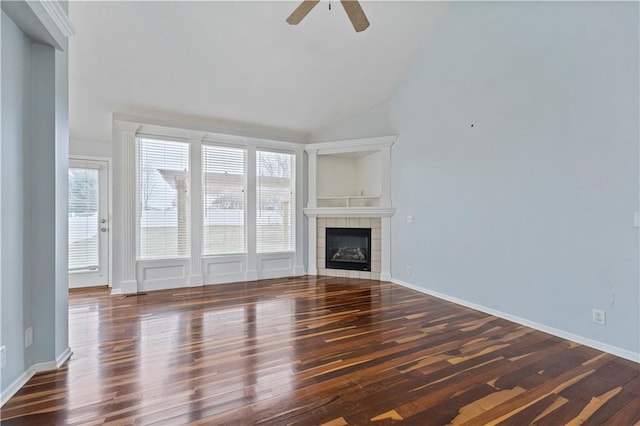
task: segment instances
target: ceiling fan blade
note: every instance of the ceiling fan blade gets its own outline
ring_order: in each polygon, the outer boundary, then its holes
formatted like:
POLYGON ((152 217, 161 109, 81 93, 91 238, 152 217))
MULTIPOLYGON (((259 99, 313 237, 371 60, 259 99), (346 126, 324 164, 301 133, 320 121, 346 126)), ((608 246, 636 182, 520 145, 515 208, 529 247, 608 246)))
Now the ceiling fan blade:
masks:
POLYGON ((300 23, 303 18, 313 9, 320 0, 304 0, 291 14, 286 20, 286 22, 292 25, 296 25, 300 23))
POLYGON ((364 30, 369 27, 369 22, 362 8, 357 0, 340 0, 356 32, 360 32, 364 30))

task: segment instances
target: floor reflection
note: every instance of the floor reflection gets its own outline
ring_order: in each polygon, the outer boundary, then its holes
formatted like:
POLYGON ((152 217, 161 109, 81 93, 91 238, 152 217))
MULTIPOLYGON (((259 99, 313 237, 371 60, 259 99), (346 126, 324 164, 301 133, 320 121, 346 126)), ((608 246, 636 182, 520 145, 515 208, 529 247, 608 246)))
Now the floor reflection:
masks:
POLYGON ((411 424, 458 424, 465 420, 478 425, 506 419, 511 424, 529 424, 519 413, 505 419, 505 412, 514 409, 510 398, 541 394, 559 386, 573 415, 546 397, 528 419, 540 417, 548 424, 563 424, 582 420, 580 408, 604 396, 587 420, 613 418, 612 424, 635 424, 640 418, 634 410, 637 401, 629 399, 640 374, 637 364, 550 336, 507 321, 414 292, 389 283, 326 277, 306 277, 155 292, 133 297, 110 296, 107 291, 84 290, 70 296, 70 338, 73 355, 63 369, 37 375, 2 408, 2 425, 121 424, 367 424, 405 419, 411 424), (530 377, 520 373, 533 361, 530 377), (518 387, 505 388, 506 382, 518 387), (489 400, 496 406, 486 408, 489 400))
POLYGON ((187 295, 174 295, 169 306, 153 303, 154 294, 129 298, 115 309, 107 309, 108 299, 92 300, 71 307, 71 343, 75 353, 69 367, 68 380, 75 382, 69 389, 69 402, 72 407, 89 404, 93 401, 110 401, 111 407, 107 420, 112 421, 134 417, 145 423, 164 420, 169 416, 177 423, 187 423, 205 415, 211 415, 273 396, 274 383, 280 394, 292 390, 294 348, 291 342, 296 304, 292 297, 263 296, 257 297, 247 292, 230 304, 221 304, 219 298, 198 296, 201 300, 194 306, 191 299, 196 296, 192 292, 187 295))

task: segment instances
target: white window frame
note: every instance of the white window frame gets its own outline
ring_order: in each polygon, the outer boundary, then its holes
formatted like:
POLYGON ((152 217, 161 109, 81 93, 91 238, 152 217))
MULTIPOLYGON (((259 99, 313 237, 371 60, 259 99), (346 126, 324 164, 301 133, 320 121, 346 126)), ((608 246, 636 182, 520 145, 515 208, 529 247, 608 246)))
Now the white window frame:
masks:
POLYGON ((141 257, 140 250, 141 218, 137 211, 140 206, 140 195, 139 191, 140 179, 138 167, 140 162, 139 153, 139 146, 140 140, 155 141, 184 144, 188 151, 188 171, 187 176, 189 180, 188 187, 189 195, 189 199, 193 198, 192 188, 193 172, 192 168, 193 160, 191 153, 191 146, 188 141, 183 140, 179 138, 159 137, 147 135, 136 135, 135 140, 135 186, 134 191, 136 199, 135 209, 136 221, 135 225, 136 241, 135 253, 136 255, 136 261, 140 262, 151 261, 160 261, 174 259, 186 259, 192 256, 191 242, 193 233, 192 212, 192 202, 187 202, 187 213, 188 225, 186 245, 187 252, 183 255, 177 254, 173 254, 165 256, 151 256, 141 257))
POLYGON ((115 249, 118 255, 114 266, 114 293, 133 293, 140 291, 197 286, 227 282, 250 281, 258 279, 301 275, 305 274, 303 234, 303 162, 304 144, 217 133, 204 128, 190 126, 176 127, 176 122, 166 122, 159 119, 152 122, 137 120, 128 115, 114 114, 116 145, 114 149, 114 191, 116 195, 114 231, 115 249), (191 226, 191 252, 188 258, 136 260, 136 178, 136 152, 135 141, 137 137, 190 143, 190 178, 192 195, 190 208, 191 226), (225 146, 246 149, 246 191, 245 222, 246 254, 202 256, 202 226, 203 222, 202 191, 202 144, 225 146), (295 155, 295 214, 292 220, 294 224, 295 250, 290 252, 258 254, 256 250, 256 150, 286 152, 295 155))
MULTIPOLYGON (((258 173, 259 169, 258 158, 258 153, 260 152, 291 155, 292 161, 292 171, 291 178, 293 181, 290 188, 292 193, 291 196, 292 201, 290 217, 291 222, 290 227, 292 234, 290 244, 293 250, 284 250, 262 251, 261 252, 256 242, 256 250, 259 255, 264 255, 280 253, 296 253, 296 246, 298 227, 298 222, 297 217, 298 209, 297 174, 298 160, 295 152, 285 150, 271 149, 262 147, 258 147, 256 151, 256 161, 254 165, 256 172, 256 178, 255 182, 256 188, 256 203, 255 207, 256 211, 256 216, 260 206, 258 204, 258 173)), ((256 240, 258 235, 258 230, 256 229, 256 240)), ((256 222, 256 227, 257 229, 257 220, 256 222)))
POLYGON ((247 193, 249 184, 247 176, 249 166, 247 160, 248 156, 247 147, 245 146, 227 144, 209 141, 204 141, 200 144, 201 166, 204 166, 204 154, 205 147, 234 149, 243 151, 244 155, 243 186, 243 250, 238 252, 230 252, 213 254, 205 253, 205 245, 204 230, 206 217, 205 210, 206 209, 205 202, 205 174, 204 170, 201 171, 199 179, 203 182, 200 194, 200 209, 202 216, 202 224, 201 228, 202 236, 202 240, 201 249, 203 258, 217 256, 239 256, 246 255, 248 251, 248 240, 247 236, 248 232, 248 218, 247 212, 250 206, 249 205, 247 193))

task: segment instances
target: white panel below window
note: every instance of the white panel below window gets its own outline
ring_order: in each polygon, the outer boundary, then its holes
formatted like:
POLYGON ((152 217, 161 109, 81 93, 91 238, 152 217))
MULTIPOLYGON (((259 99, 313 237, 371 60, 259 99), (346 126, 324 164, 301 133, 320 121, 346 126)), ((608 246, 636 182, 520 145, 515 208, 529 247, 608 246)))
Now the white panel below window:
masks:
POLYGON ((285 252, 283 253, 278 253, 258 254, 258 272, 260 279, 264 279, 277 278, 296 275, 294 273, 294 268, 295 252, 285 252))
POLYGON ((204 275, 204 284, 216 284, 242 281, 246 281, 246 266, 247 262, 246 255, 231 255, 227 256, 205 257, 202 261, 202 268, 204 275))
POLYGON ((139 261, 137 264, 137 277, 140 291, 149 291, 183 287, 188 286, 189 282, 190 268, 188 259, 167 259, 169 260, 145 261, 139 261))

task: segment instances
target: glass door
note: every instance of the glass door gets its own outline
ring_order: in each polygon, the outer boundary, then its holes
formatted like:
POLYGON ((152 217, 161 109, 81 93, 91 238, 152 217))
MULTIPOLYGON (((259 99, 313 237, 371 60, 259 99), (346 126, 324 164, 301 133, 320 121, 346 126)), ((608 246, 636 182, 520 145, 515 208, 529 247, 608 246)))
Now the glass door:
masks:
POLYGON ((69 164, 68 223, 68 248, 69 287, 73 288, 109 285, 109 238, 107 174, 108 170, 107 163, 102 161, 71 159, 69 164))

